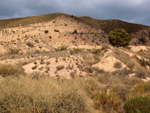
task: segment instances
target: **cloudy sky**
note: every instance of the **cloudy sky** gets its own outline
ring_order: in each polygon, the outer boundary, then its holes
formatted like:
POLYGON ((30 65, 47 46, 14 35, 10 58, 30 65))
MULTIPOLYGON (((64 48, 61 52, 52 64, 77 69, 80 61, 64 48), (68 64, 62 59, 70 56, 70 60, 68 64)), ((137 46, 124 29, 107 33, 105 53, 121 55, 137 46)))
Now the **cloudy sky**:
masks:
POLYGON ((21 17, 37 15, 45 14, 54 13, 60 12, 78 16, 88 16, 99 19, 120 19, 125 21, 137 23, 141 24, 150 25, 150 0, 1 0, 0 3, 0 19, 12 18, 17 17, 21 17))

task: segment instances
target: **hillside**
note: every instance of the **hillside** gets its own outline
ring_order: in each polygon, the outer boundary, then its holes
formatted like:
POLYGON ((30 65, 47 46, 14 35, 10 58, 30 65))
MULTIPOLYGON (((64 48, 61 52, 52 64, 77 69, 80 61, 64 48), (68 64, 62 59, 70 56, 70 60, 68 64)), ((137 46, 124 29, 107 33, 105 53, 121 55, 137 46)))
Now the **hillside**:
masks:
POLYGON ((129 33, 131 34, 143 29, 149 28, 148 26, 137 24, 130 23, 120 20, 115 19, 113 20, 114 19, 110 20, 100 20, 89 17, 79 17, 78 19, 83 22, 93 27, 98 29, 102 29, 104 32, 109 33, 109 31, 116 29, 124 29, 129 33))
POLYGON ((88 17, 77 17, 69 15, 57 13, 58 14, 52 14, 21 18, 4 20, 0 20, 0 97, 0 112, 5 113, 74 113, 128 113, 136 110, 140 111, 145 110, 149 111, 150 95, 150 45, 150 30, 148 26, 141 25, 124 22, 120 20, 98 20, 88 17), (125 47, 114 47, 109 44, 108 35, 109 30, 117 29, 115 28, 123 28, 132 34, 133 38, 131 41, 129 46, 125 47))
POLYGON ((51 20, 59 16, 65 16, 69 17, 74 18, 77 20, 89 25, 97 29, 102 29, 104 32, 109 33, 109 31, 114 30, 112 29, 117 29, 121 28, 126 30, 127 31, 131 34, 143 29, 149 28, 149 26, 137 24, 130 23, 120 20, 113 19, 111 20, 100 20, 89 17, 78 17, 71 15, 69 15, 61 13, 56 13, 54 14, 49 14, 36 16, 28 17, 18 18, 10 19, 0 20, 0 26, 1 30, 3 28, 13 27, 17 27, 21 25, 23 26, 36 23, 46 22, 51 20))
POLYGON ((57 17, 58 16, 59 16, 63 15, 68 16, 68 15, 60 13, 56 13, 54 14, 50 14, 35 16, 28 17, 16 18, 10 19, 0 20, 0 29, 9 28, 15 27, 19 27, 20 25, 23 26, 28 26, 28 25, 37 23, 46 22, 51 20, 57 17))
MULTIPOLYGON (((135 45, 143 44, 150 45, 150 27, 148 26, 138 24, 130 23, 120 20, 113 19, 111 20, 100 20, 89 17, 78 17, 71 15, 69 15, 61 13, 57 13, 53 14, 49 14, 36 16, 20 18, 8 19, 4 20, 0 20, 0 29, 2 30, 6 28, 12 28, 22 26, 30 26, 30 24, 34 24, 48 22, 58 17, 62 17, 60 16, 66 17, 70 19, 73 19, 78 23, 84 24, 91 27, 91 29, 100 30, 104 31, 105 35, 108 35, 109 31, 116 29, 125 29, 128 33, 132 34, 133 38, 133 39, 130 44, 135 45)), ((105 37, 100 37, 101 42, 96 42, 98 43, 103 42, 107 42, 103 40, 103 38, 107 39, 107 36, 103 36, 105 37)), ((94 32, 88 32, 91 34, 94 32)))

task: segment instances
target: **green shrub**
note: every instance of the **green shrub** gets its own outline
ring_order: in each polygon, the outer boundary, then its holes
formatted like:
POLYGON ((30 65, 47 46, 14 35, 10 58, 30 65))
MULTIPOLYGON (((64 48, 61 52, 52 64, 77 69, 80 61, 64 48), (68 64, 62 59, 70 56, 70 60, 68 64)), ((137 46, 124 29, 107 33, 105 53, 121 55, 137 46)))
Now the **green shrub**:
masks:
POLYGON ((149 113, 150 111, 150 96, 146 96, 144 97, 138 97, 132 98, 126 101, 124 107, 125 113, 149 113))
POLYGON ((78 33, 77 30, 74 30, 72 34, 74 34, 78 33))
POLYGON ((145 42, 144 38, 141 38, 138 40, 144 44, 146 41, 145 42))
POLYGON ((128 45, 130 41, 132 38, 132 36, 125 31, 127 30, 121 29, 116 29, 114 30, 109 32, 109 39, 110 43, 114 46, 124 46, 128 45))

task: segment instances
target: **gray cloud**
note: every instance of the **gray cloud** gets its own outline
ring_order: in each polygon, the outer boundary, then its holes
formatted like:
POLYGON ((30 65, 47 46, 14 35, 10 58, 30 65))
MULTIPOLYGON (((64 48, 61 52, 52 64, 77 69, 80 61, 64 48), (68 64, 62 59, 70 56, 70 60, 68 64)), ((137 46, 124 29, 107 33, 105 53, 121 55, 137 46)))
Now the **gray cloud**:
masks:
POLYGON ((150 2, 149 0, 2 0, 0 4, 0 17, 1 19, 8 18, 21 17, 26 16, 30 16, 44 14, 60 12, 69 14, 73 15, 82 16, 90 16, 99 19, 119 19, 127 21, 141 24, 150 25, 150 14, 149 16, 150 8, 149 6, 150 2))

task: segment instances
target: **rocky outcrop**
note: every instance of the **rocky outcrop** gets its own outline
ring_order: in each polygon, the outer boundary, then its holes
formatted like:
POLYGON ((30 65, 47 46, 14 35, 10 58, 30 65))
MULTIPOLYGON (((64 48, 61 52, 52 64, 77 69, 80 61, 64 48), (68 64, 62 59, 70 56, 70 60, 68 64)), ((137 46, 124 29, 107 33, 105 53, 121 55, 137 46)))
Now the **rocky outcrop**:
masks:
POLYGON ((132 45, 144 45, 142 44, 146 45, 150 45, 150 28, 146 28, 148 29, 143 29, 137 32, 132 34, 133 38, 130 43, 132 45))

